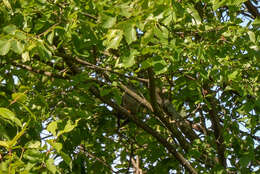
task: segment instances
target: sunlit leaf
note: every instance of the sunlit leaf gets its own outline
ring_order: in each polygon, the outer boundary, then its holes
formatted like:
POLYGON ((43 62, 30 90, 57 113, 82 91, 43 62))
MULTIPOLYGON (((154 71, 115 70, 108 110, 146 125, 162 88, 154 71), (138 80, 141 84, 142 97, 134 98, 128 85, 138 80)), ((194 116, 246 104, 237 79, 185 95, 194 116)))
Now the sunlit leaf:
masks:
POLYGON ((17 118, 13 112, 6 108, 0 107, 0 118, 4 119, 5 120, 11 121, 11 122, 16 124, 18 126, 22 127, 22 125, 21 121, 17 118))
POLYGON ((11 44, 10 40, 0 40, 0 55, 4 56, 5 55, 9 52, 11 45, 11 44))
POLYGON ((235 71, 233 72, 232 73, 228 75, 228 79, 231 80, 237 79, 236 78, 239 72, 237 71, 235 71))
POLYGON ((27 100, 27 97, 25 93, 21 93, 20 92, 16 93, 13 93, 12 96, 13 101, 17 101, 23 103, 27 100))
POLYGON ((254 32, 250 31, 248 31, 248 34, 251 42, 255 43, 256 42, 256 38, 254 32))
POLYGON ((0 141, 0 146, 2 146, 6 148, 9 148, 9 143, 5 141, 0 141))
POLYGON ((123 31, 121 30, 115 29, 111 29, 113 30, 109 30, 106 36, 106 40, 103 42, 107 49, 111 48, 116 49, 118 48, 123 36, 123 31))
POLYGON ((192 6, 191 6, 187 9, 190 14, 191 14, 195 21, 197 25, 200 25, 201 23, 201 19, 197 10, 192 6))
POLYGON ((57 123, 58 122, 54 121, 52 122, 47 126, 47 130, 55 136, 56 136, 57 124, 57 123))
POLYGON ((102 26, 105 28, 111 28, 116 22, 116 17, 109 16, 105 15, 104 15, 100 18, 102 18, 102 26))
POLYGON ((53 44, 54 32, 55 31, 53 31, 49 33, 47 37, 48 42, 51 44, 53 44))
POLYGON ((57 135, 58 138, 61 134, 66 133, 71 131, 77 126, 78 122, 80 119, 79 119, 75 121, 75 124, 73 124, 71 120, 68 120, 66 126, 65 124, 64 130, 61 130, 57 135))
POLYGON ((55 165, 54 164, 54 160, 51 158, 49 158, 46 163, 46 166, 51 173, 55 174, 57 171, 57 169, 55 165))
POLYGON ((133 49, 134 50, 130 50, 130 55, 125 57, 123 57, 122 66, 122 67, 127 68, 128 68, 134 65, 135 63, 135 56, 138 55, 139 52, 137 50, 133 49))
POLYGON ((21 57, 22 55, 22 61, 25 62, 29 61, 30 59, 29 52, 27 51, 23 53, 22 53, 21 57))
POLYGON ((31 141, 27 143, 29 144, 25 145, 29 148, 40 148, 41 144, 41 142, 39 141, 31 141))

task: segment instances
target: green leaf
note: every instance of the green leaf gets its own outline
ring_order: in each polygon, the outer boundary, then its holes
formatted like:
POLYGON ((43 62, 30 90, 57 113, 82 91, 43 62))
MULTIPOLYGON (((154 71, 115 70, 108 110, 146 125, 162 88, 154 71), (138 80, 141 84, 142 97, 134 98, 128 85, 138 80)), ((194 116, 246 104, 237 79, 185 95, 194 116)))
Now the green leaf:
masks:
POLYGON ((18 140, 25 132, 27 128, 27 126, 24 126, 22 130, 9 142, 9 146, 12 147, 16 145, 18 140))
POLYGON ((51 122, 47 127, 47 131, 48 131, 54 135, 55 136, 56 136, 57 124, 57 122, 55 121, 51 122))
POLYGON ((127 23, 125 24, 124 22, 123 29, 125 38, 128 44, 131 44, 132 42, 137 40, 136 33, 135 25, 131 23, 127 23))
POLYGON ((141 42, 143 47, 144 44, 145 45, 151 41, 154 36, 153 30, 152 29, 148 29, 150 30, 147 30, 142 38, 141 42))
POLYGON ((12 11, 12 7, 9 1, 7 0, 3 0, 4 5, 10 10, 12 11))
POLYGON ((106 40, 103 42, 104 46, 108 47, 106 48, 108 49, 110 48, 117 49, 122 39, 123 35, 123 31, 121 30, 116 29, 113 29, 109 30, 106 36, 106 40))
POLYGON ((241 158, 239 162, 240 164, 243 168, 247 167, 250 161, 252 160, 253 156, 252 154, 246 153, 241 157, 241 158))
POLYGON ((128 2, 126 3, 120 4, 119 8, 120 6, 120 13, 119 14, 127 18, 129 18, 133 15, 132 14, 131 12, 132 8, 128 2))
POLYGON ((22 124, 20 120, 16 117, 15 118, 15 114, 13 112, 6 108, 0 107, 0 118, 2 118, 2 119, 10 121, 21 127, 22 127, 22 124))
POLYGON ((29 52, 27 51, 21 54, 23 55, 21 56, 22 58, 22 62, 26 62, 30 60, 29 52))
POLYGON ((57 136, 58 138, 61 134, 66 133, 72 131, 77 125, 79 120, 81 119, 79 119, 75 121, 75 124, 73 124, 71 120, 68 120, 66 125, 65 126, 64 130, 60 131, 57 136))
POLYGON ((40 148, 41 144, 41 142, 39 141, 31 141, 27 143, 26 146, 28 148, 32 149, 37 148, 35 149, 40 148))
POLYGON ((45 47, 43 43, 39 43, 39 45, 37 47, 38 52, 41 58, 46 60, 47 58, 47 60, 51 58, 52 54, 51 51, 50 51, 45 47))
POLYGON ((138 55, 139 52, 137 50, 133 49, 131 50, 130 51, 130 55, 128 56, 124 56, 123 59, 122 63, 122 67, 127 68, 129 68, 135 64, 135 56, 138 55))
POLYGON ((11 50, 18 54, 21 54, 23 52, 24 48, 24 46, 20 41, 16 40, 11 40, 11 50))
POLYGON ((225 5, 226 1, 227 0, 211 0, 211 1, 213 4, 213 10, 215 11, 222 6, 225 5))
POLYGON ((60 153, 62 148, 62 144, 60 143, 53 143, 52 146, 56 149, 58 153, 60 153))
POLYGON ((18 93, 14 93, 12 94, 12 98, 15 102, 16 101, 23 103, 27 100, 27 97, 25 93, 21 93, 19 92, 18 93))
POLYGON ((49 171, 54 174, 57 172, 57 169, 55 165, 54 164, 54 160, 51 158, 49 158, 46 162, 46 166, 49 171))
POLYGON ((4 27, 3 30, 5 33, 9 34, 13 34, 14 35, 17 29, 17 27, 15 25, 11 24, 9 25, 4 27))
POLYGON ((15 33, 15 37, 18 39, 22 40, 26 40, 27 38, 27 36, 21 31, 17 30, 15 33))
POLYGON ((236 78, 239 73, 238 71, 235 71, 230 74, 228 74, 228 78, 229 80, 233 80, 236 79, 236 78))
POLYGON ((164 42, 168 43, 169 32, 167 28, 163 26, 157 26, 152 29, 154 29, 153 31, 155 35, 159 38, 162 43, 166 43, 164 42))
POLYGON ((36 121, 36 117, 34 113, 32 113, 30 109, 25 105, 23 103, 19 102, 26 110, 28 112, 29 112, 31 117, 36 121))
POLYGON ((101 97, 102 96, 105 96, 112 92, 112 89, 110 88, 103 88, 100 92, 101 97))
POLYGON ((253 25, 259 26, 260 24, 260 18, 256 18, 252 24, 253 25))
POLYGON ((255 43, 256 42, 256 38, 254 32, 250 31, 248 31, 248 34, 251 42, 255 43))
POLYGON ((191 5, 190 5, 188 9, 187 7, 187 11, 191 14, 194 19, 196 23, 196 25, 200 25, 201 23, 201 19, 199 14, 197 10, 191 5))
POLYGON ((233 5, 237 6, 243 3, 244 2, 248 1, 246 0, 232 0, 234 1, 229 1, 229 5, 233 5))
POLYGON ((62 158, 69 167, 72 168, 72 161, 69 155, 63 152, 60 153, 60 154, 62 158))
POLYGON ((168 67, 166 66, 162 63, 156 63, 154 66, 155 75, 158 75, 164 73, 168 70, 168 67))
POLYGON ((102 21, 102 26, 105 28, 110 28, 115 24, 117 19, 115 18, 117 17, 106 16, 108 15, 102 15, 101 19, 102 21))
POLYGON ((47 37, 48 42, 51 44, 53 44, 54 32, 55 31, 53 31, 49 33, 47 37))
POLYGON ((33 163, 36 162, 41 162, 42 160, 43 153, 42 153, 37 149, 29 149, 27 150, 26 150, 23 156, 23 157, 33 163))
POLYGON ((2 146, 8 149, 9 147, 9 145, 7 141, 0 141, 0 146, 2 146))
POLYGON ((48 143, 59 153, 60 153, 63 145, 61 144, 63 143, 55 142, 57 140, 53 139, 47 140, 48 143))
POLYGON ((0 40, 0 55, 4 56, 5 55, 9 52, 11 45, 10 40, 0 40))

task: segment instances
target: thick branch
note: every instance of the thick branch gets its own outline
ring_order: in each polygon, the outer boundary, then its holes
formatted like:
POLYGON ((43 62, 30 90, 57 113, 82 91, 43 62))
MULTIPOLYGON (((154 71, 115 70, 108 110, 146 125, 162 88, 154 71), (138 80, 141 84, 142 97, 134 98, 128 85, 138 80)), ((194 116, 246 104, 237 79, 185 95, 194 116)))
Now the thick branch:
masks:
POLYGON ((62 47, 58 50, 61 52, 56 53, 57 56, 62 57, 64 61, 69 67, 71 71, 74 75, 78 74, 80 72, 79 70, 74 63, 72 59, 73 58, 65 54, 65 51, 62 47))
POLYGON ((152 112, 153 112, 153 109, 150 103, 144 98, 140 96, 135 92, 123 84, 121 82, 119 88, 121 88, 123 90, 129 95, 135 99, 147 108, 152 112))
POLYGON ((196 170, 192 167, 190 163, 185 159, 181 153, 177 152, 174 146, 172 145, 164 138, 157 132, 140 120, 135 116, 131 114, 124 108, 118 105, 110 100, 106 99, 101 96, 100 96, 99 92, 95 87, 91 87, 90 89, 93 94, 98 98, 105 103, 109 105, 116 110, 120 111, 122 113, 134 122, 137 126, 141 128, 149 134, 153 136, 155 138, 165 147, 169 150, 169 152, 173 154, 178 161, 191 173, 193 174, 197 174, 196 170))
POLYGON ((212 108, 209 110, 209 114, 212 125, 212 127, 214 131, 215 140, 217 147, 218 158, 218 162, 222 164, 225 168, 226 166, 226 159, 224 153, 225 155, 225 148, 223 135, 222 130, 222 126, 220 124, 220 120, 217 114, 216 108, 216 104, 213 100, 212 98, 210 99, 209 100, 212 108))
MULTIPOLYGON (((184 150, 187 151, 189 150, 191 146, 190 145, 179 130, 177 128, 176 124, 174 124, 166 119, 165 117, 166 115, 161 109, 159 106, 163 107, 164 103, 164 99, 160 96, 161 94, 160 88, 155 85, 154 73, 152 69, 151 68, 149 69, 148 70, 149 86, 149 90, 151 101, 154 111, 155 114, 168 130, 172 133, 173 137, 173 139, 176 138, 184 150)), ((178 117, 172 117, 176 119, 178 117)), ((176 123, 176 120, 173 122, 176 123)), ((179 116, 178 114, 177 116, 179 116)))
POLYGON ((254 17, 255 18, 260 17, 260 14, 257 8, 257 7, 254 6, 250 1, 251 0, 249 0, 245 2, 245 4, 248 10, 254 17))
POLYGON ((160 111, 159 108, 158 103, 162 104, 163 103, 162 99, 158 96, 156 94, 157 90, 156 92, 156 87, 155 83, 154 74, 153 70, 150 67, 148 70, 149 86, 149 92, 151 100, 151 103, 154 111, 156 115, 162 116, 163 115, 160 111))
POLYGON ((66 68, 63 66, 61 66, 50 61, 45 61, 41 60, 41 58, 37 55, 36 54, 33 58, 44 64, 53 68, 60 71, 62 71, 66 68))

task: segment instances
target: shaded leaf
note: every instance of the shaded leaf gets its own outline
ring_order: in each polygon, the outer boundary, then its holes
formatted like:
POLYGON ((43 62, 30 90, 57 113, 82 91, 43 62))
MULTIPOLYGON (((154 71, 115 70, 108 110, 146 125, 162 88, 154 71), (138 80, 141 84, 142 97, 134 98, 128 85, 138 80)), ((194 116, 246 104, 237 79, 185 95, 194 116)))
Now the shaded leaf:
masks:
POLYGON ((24 48, 24 46, 20 41, 16 40, 12 40, 11 43, 11 50, 18 54, 21 54, 23 52, 24 48))
POLYGON ((131 44, 132 42, 137 40, 136 33, 135 25, 131 23, 127 23, 123 25, 123 29, 125 38, 128 44, 131 44))
POLYGON ((137 50, 133 49, 131 50, 130 51, 130 55, 128 56, 123 56, 122 61, 122 63, 117 62, 116 67, 123 68, 121 67, 125 68, 128 68, 134 65, 135 63, 135 56, 138 55, 139 52, 137 50))
POLYGON ((3 30, 5 32, 8 34, 15 34, 15 33, 17 29, 17 27, 15 25, 11 24, 9 25, 4 27, 3 30))
POLYGON ((18 140, 25 132, 27 128, 25 125, 22 130, 17 134, 16 135, 9 143, 9 146, 12 147, 16 145, 18 140))

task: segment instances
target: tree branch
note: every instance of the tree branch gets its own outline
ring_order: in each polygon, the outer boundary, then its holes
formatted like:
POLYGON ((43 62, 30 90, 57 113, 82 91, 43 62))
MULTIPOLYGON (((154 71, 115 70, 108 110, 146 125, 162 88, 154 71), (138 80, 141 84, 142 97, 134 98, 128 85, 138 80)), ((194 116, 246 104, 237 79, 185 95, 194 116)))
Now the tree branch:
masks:
POLYGON ((90 69, 95 70, 106 72, 108 72, 118 75, 118 76, 130 79, 136 80, 141 82, 148 83, 148 79, 141 78, 137 77, 129 76, 125 74, 122 74, 113 70, 110 68, 105 68, 95 65, 77 57, 73 58, 63 53, 60 53, 60 52, 55 55, 58 55, 60 57, 64 58, 64 60, 71 60, 72 62, 75 61, 80 64, 81 64, 90 69))
POLYGON ((85 152, 85 155, 90 157, 98 161, 106 167, 110 169, 110 171, 114 172, 112 173, 116 173, 118 172, 114 171, 112 167, 103 160, 98 157, 90 152, 86 151, 85 147, 82 145, 80 145, 80 149, 84 154, 85 152))
POLYGON ((152 112, 153 112, 153 109, 150 103, 144 98, 140 96, 132 90, 126 86, 124 84, 120 83, 119 88, 121 88, 123 90, 129 95, 135 99, 147 108, 152 112))
POLYGON ((12 62, 12 65, 18 67, 19 67, 26 70, 39 74, 45 75, 49 77, 52 77, 60 79, 67 79, 67 78, 61 75, 52 73, 52 72, 47 71, 39 69, 34 68, 30 66, 22 64, 19 64, 15 62, 12 62))
POLYGON ((64 61, 69 67, 72 73, 73 74, 75 75, 79 73, 80 71, 76 66, 73 61, 72 58, 73 57, 68 56, 65 52, 65 51, 61 46, 59 49, 59 52, 55 54, 60 57, 64 60, 64 61))
POLYGON ((248 10, 253 16, 255 18, 260 17, 260 14, 257 8, 252 4, 250 0, 249 0, 244 3, 248 10))
POLYGON ((217 147, 218 158, 218 162, 220 163, 226 168, 225 148, 223 135, 222 130, 223 130, 221 125, 220 124, 220 120, 217 114, 216 107, 216 103, 212 100, 214 99, 210 98, 208 99, 211 105, 211 109, 209 110, 209 114, 212 125, 212 127, 214 131, 215 140, 217 147))
POLYGON ((77 57, 75 57, 75 61, 76 61, 81 64, 86 66, 86 67, 94 70, 98 70, 106 72, 109 72, 117 75, 121 77, 127 77, 125 78, 136 80, 141 82, 148 83, 148 80, 147 79, 139 78, 140 77, 127 76, 126 74, 122 74, 118 72, 114 71, 109 68, 103 68, 101 67, 90 63, 77 57))
POLYGON ((181 153, 177 152, 174 146, 172 145, 164 138, 157 132, 140 120, 135 116, 130 113, 124 108, 118 105, 110 100, 103 98, 105 97, 100 96, 98 89, 94 88, 96 87, 91 87, 90 89, 93 94, 98 98, 105 103, 109 105, 116 110, 120 111, 122 113, 134 122, 137 126, 141 128, 146 132, 158 140, 162 145, 168 149, 170 153, 172 153, 175 157, 189 172, 193 174, 197 174, 196 170, 192 167, 190 163, 185 159, 181 153))

